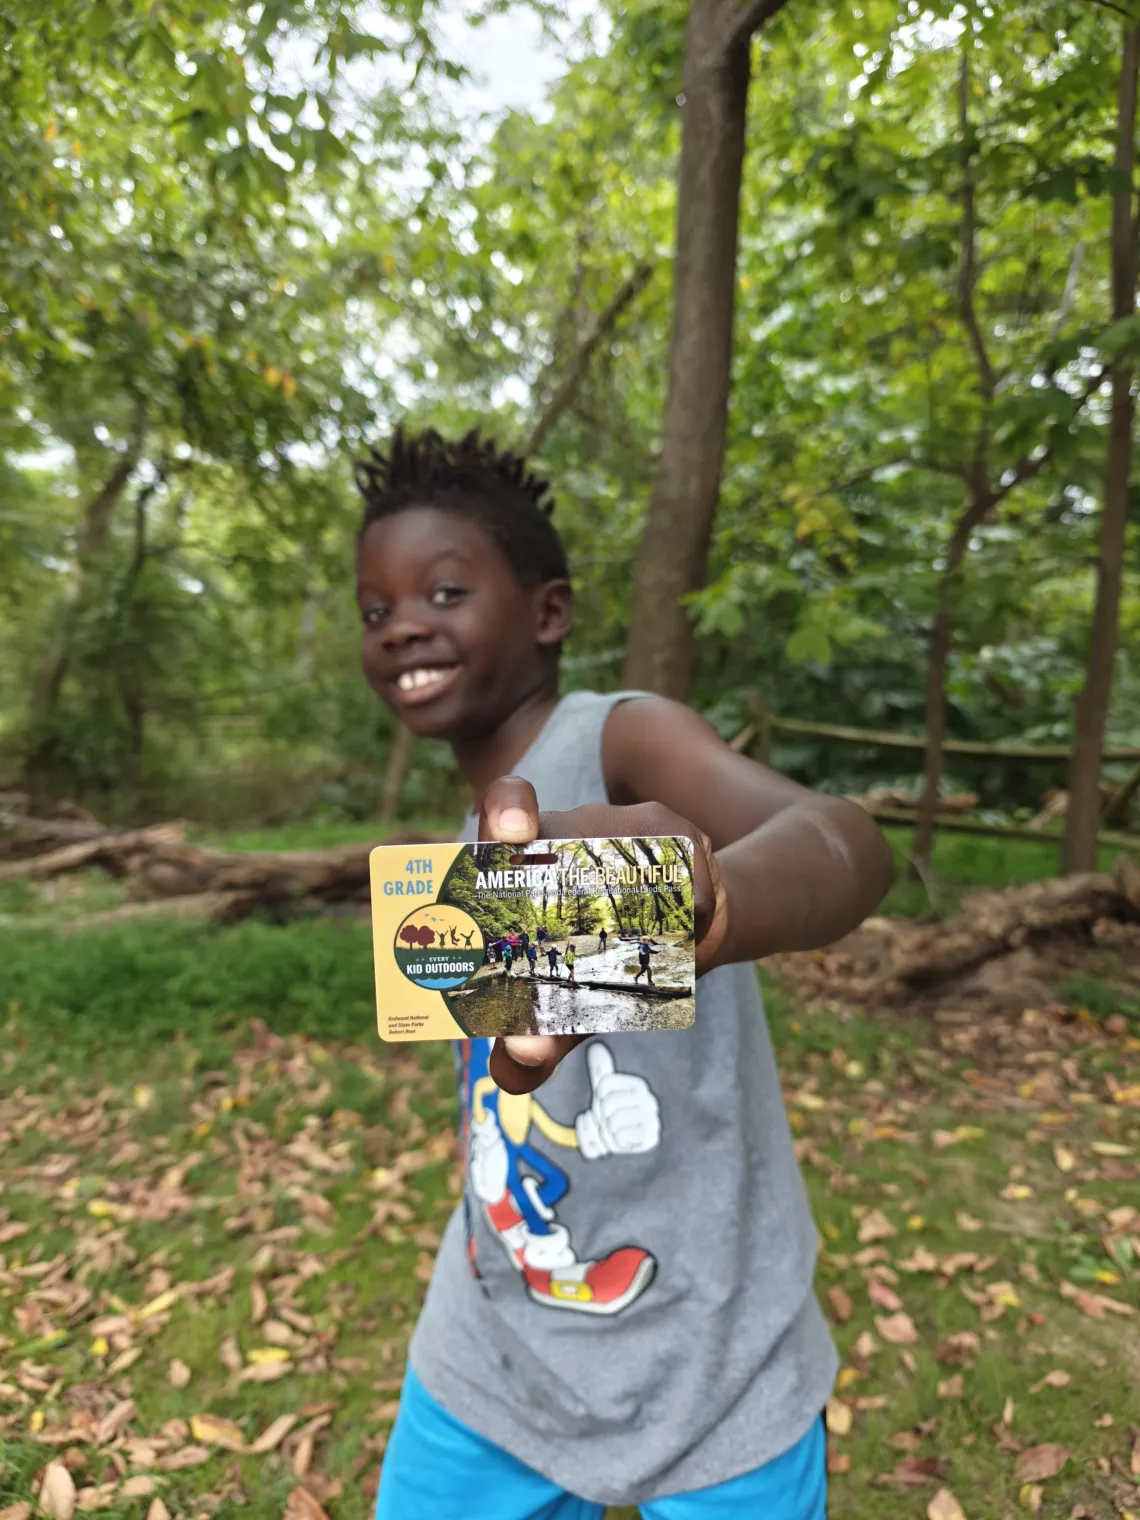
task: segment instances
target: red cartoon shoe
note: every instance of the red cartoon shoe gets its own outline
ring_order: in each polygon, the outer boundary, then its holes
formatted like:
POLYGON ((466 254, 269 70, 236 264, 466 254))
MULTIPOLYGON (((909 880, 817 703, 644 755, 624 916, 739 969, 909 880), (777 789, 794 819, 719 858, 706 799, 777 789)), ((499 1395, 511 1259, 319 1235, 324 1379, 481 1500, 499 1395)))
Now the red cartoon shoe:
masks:
MULTIPOLYGON (((652 1281, 656 1268, 656 1260, 643 1249, 625 1247, 596 1262, 578 1262, 547 1271, 527 1261, 522 1268, 532 1300, 553 1307, 600 1315, 616 1314, 636 1300, 652 1281)), ((540 1238, 532 1236, 528 1246, 540 1238)), ((534 1254, 528 1249, 527 1256, 534 1254)))

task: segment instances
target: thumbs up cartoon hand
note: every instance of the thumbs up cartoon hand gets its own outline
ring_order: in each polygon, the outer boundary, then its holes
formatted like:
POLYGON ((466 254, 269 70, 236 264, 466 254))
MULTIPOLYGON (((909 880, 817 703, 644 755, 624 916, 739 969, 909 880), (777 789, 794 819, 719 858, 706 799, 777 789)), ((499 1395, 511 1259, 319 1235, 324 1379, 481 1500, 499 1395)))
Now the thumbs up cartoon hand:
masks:
POLYGON ((643 1077, 616 1071, 612 1054, 606 1045, 594 1041, 586 1048, 587 1065, 592 1087, 592 1100, 589 1108, 579 1115, 574 1125, 580 1152, 588 1161, 612 1154, 641 1154, 656 1148, 660 1138, 660 1113, 658 1101, 643 1077))

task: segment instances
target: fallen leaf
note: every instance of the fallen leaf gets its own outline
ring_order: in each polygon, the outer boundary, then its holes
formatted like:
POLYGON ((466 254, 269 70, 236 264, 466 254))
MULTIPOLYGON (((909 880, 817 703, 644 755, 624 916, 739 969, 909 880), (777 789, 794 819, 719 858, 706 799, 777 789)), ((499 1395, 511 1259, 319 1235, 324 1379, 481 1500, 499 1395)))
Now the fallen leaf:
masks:
POLYGON ((1092 1152, 1104 1157, 1126 1157, 1133 1155, 1133 1147, 1113 1142, 1095 1141, 1091 1145, 1092 1152))
POLYGON ((224 1338, 219 1349, 219 1360, 226 1369, 232 1372, 240 1372, 243 1363, 235 1334, 230 1333, 224 1338))
POLYGON ((145 1498, 153 1495, 156 1487, 155 1480, 148 1475, 140 1474, 128 1478, 119 1488, 117 1497, 126 1499, 145 1498))
POLYGON ((297 1423, 298 1416, 294 1414, 285 1414, 273 1421, 246 1449, 249 1454, 262 1455, 274 1450, 297 1423))
POLYGON ((897 1234, 896 1228, 880 1210, 870 1210, 863 1218, 860 1224, 857 1237, 860 1244, 867 1244, 882 1239, 891 1237, 897 1234))
POLYGON ((159 1459, 158 1468, 165 1472, 173 1472, 200 1465, 210 1460, 212 1454, 208 1446, 200 1445, 187 1445, 181 1449, 170 1453, 159 1459))
POLYGON ((949 1335, 936 1351, 936 1358, 941 1364, 951 1366, 968 1366, 981 1348, 981 1338, 975 1331, 963 1331, 949 1335))
POLYGON ((196 1441, 217 1446, 223 1449, 236 1452, 244 1452, 246 1448, 245 1438, 240 1428, 234 1421, 210 1414, 197 1414, 190 1417, 190 1431, 196 1441))
POLYGON ((840 1324, 846 1324, 852 1315, 854 1306, 849 1294, 840 1286, 836 1285, 828 1289, 827 1296, 836 1320, 840 1324))
POLYGON ((850 1471, 852 1459, 849 1453, 840 1452, 829 1447, 827 1451, 826 1464, 827 1473, 831 1476, 837 1476, 845 1474, 850 1471))
POLYGON ((966 1211, 956 1211, 956 1222, 959 1229, 966 1233, 976 1233, 983 1229, 983 1222, 966 1211))
POLYGON ((96 1445, 102 1445, 110 1442, 121 1434, 136 1412, 136 1406, 133 1400, 127 1399, 119 1402, 103 1418, 96 1427, 93 1438, 96 1445))
POLYGON ((179 1290, 173 1288, 161 1293, 137 1310, 134 1316, 137 1321, 143 1322, 174 1307, 180 1296, 179 1290))
POLYGON ((931 1457, 920 1458, 913 1454, 902 1458, 890 1474, 878 1474, 875 1480, 877 1484, 907 1489, 921 1487, 939 1475, 939 1463, 937 1458, 931 1457))
POLYGON ((858 1337, 853 1348, 854 1355, 864 1360, 868 1359, 878 1351, 878 1345, 870 1331, 862 1331, 858 1337))
POLYGON ((237 1378, 239 1384, 248 1382, 265 1383, 275 1382, 289 1374, 294 1369, 291 1361, 273 1361, 271 1362, 256 1362, 244 1368, 237 1378))
POLYGON ((931 1273, 936 1271, 938 1267, 938 1259, 936 1255, 924 1246, 918 1245, 909 1257, 905 1258, 898 1263, 901 1270, 911 1273, 931 1273))
POLYGON ((901 1311, 904 1307, 902 1299, 890 1287, 873 1277, 868 1284, 868 1295, 872 1305, 891 1311, 901 1311))
POLYGON ((278 1346, 265 1346, 251 1349, 247 1355, 247 1362, 253 1365, 285 1362, 290 1359, 289 1353, 285 1348, 278 1346))
POLYGON ((264 1318, 268 1309, 268 1299, 264 1288, 259 1280, 254 1279, 251 1285, 251 1318, 254 1325, 259 1325, 264 1318))
POLYGON ((876 1316, 875 1321, 876 1328, 884 1340, 893 1345, 909 1345, 918 1343, 919 1337, 912 1319, 904 1311, 887 1316, 876 1316))
POLYGON ((845 1436, 851 1431, 853 1424, 853 1412, 850 1406, 842 1400, 833 1397, 829 1399, 826 1408, 826 1425, 829 1433, 836 1436, 845 1436))
POLYGON ((1036 1392, 1045 1387, 1057 1389, 1067 1387, 1072 1381, 1071 1374, 1061 1369, 1049 1371, 1030 1391, 1036 1392))
POLYGON ((959 1373, 939 1382, 937 1390, 938 1398, 951 1399, 957 1399, 963 1397, 964 1387, 963 1376, 959 1373))
POLYGON ((1076 1165, 1076 1157, 1072 1151, 1059 1144, 1055 1144, 1053 1148, 1053 1157, 1055 1165, 1060 1172, 1067 1174, 1073 1171, 1076 1165))
POLYGON ((1014 1481, 1020 1483, 1033 1483, 1054 1477, 1063 1469, 1069 1459, 1068 1449, 1058 1444, 1047 1443, 1026 1449, 1018 1457, 1014 1471, 1014 1481))
POLYGON ((1112 1428, 1115 1422, 1112 1413, 1104 1413, 1094 1421, 1095 1427, 1103 1429, 1112 1428))
POLYGON ((1034 1196, 1032 1187, 1022 1183, 1011 1183, 1001 1190, 1000 1197, 1006 1201, 1026 1201, 1034 1196))
POLYGON ((308 1473, 312 1460, 314 1445, 314 1440, 312 1432, 306 1432, 301 1437, 294 1451, 291 1463, 292 1471, 296 1477, 302 1478, 308 1473))
POLYGON ((39 1510, 51 1520, 72 1520, 76 1507, 76 1487, 71 1473, 62 1462, 53 1461, 46 1467, 39 1495, 39 1510))
POLYGON ((1014 1417, 1015 1409, 1014 1401, 1011 1397, 1007 1397, 1004 1404, 1001 1420, 1002 1425, 1008 1427, 1012 1425, 1014 1417))
POLYGON ((148 1509, 147 1513, 146 1520, 171 1520, 170 1513, 166 1505, 160 1497, 155 1497, 148 1509))
POLYGON ((1130 1471, 1132 1476, 1140 1478, 1140 1435, 1138 1435, 1133 1445, 1130 1456, 1130 1471))
POLYGON ((288 1494, 283 1520, 329 1520, 327 1512, 305 1487, 299 1485, 288 1494))
POLYGON ((941 1488, 927 1506, 927 1520, 966 1520, 964 1512, 955 1496, 947 1488, 941 1488))
POLYGON ((1044 1490, 1039 1484, 1024 1484, 1019 1491, 1019 1503, 1032 1514, 1038 1514, 1042 1507, 1044 1490))
POLYGON ((29 1501, 22 1501, 0 1510, 0 1520, 27 1520, 31 1513, 32 1507, 29 1501))
POLYGON ((170 1363, 167 1374, 167 1381, 174 1387, 179 1389, 187 1387, 191 1379, 191 1370, 181 1359, 175 1358, 170 1363))

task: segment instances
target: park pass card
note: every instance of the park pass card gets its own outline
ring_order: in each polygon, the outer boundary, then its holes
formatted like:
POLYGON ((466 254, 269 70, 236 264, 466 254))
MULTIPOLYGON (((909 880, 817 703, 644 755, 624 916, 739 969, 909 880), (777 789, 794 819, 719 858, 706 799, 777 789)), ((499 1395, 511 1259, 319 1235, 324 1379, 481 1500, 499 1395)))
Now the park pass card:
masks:
POLYGON ((494 843, 377 847, 370 855, 372 907, 379 1034, 387 1041, 432 1040, 519 1034, 613 1033, 687 1028, 694 1019, 693 844, 683 837, 542 840, 524 847, 494 843))

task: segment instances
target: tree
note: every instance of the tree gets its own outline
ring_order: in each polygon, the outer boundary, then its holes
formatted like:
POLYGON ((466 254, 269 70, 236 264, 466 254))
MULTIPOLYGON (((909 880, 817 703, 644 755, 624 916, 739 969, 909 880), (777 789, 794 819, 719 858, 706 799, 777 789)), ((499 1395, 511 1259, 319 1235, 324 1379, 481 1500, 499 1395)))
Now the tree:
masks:
POLYGON ((1111 362, 1111 405, 1098 553, 1096 598, 1089 641, 1085 683, 1076 706, 1063 863, 1065 871, 1095 870, 1101 797, 1099 787, 1105 729, 1114 676, 1130 496, 1135 402, 1133 390, 1137 267, 1137 230, 1134 181, 1138 70, 1140 66, 1140 21, 1125 20, 1123 25, 1117 112, 1117 129, 1113 167, 1118 179, 1114 196, 1111 246, 1112 318, 1126 344, 1111 362))
POLYGON ((687 689, 692 655, 692 628, 682 599, 703 586, 724 457, 731 364, 740 189, 744 159, 752 42, 755 33, 784 6, 782 0, 692 0, 685 39, 682 142, 678 181, 673 313, 662 443, 654 488, 637 559, 623 682, 681 698, 687 689))

